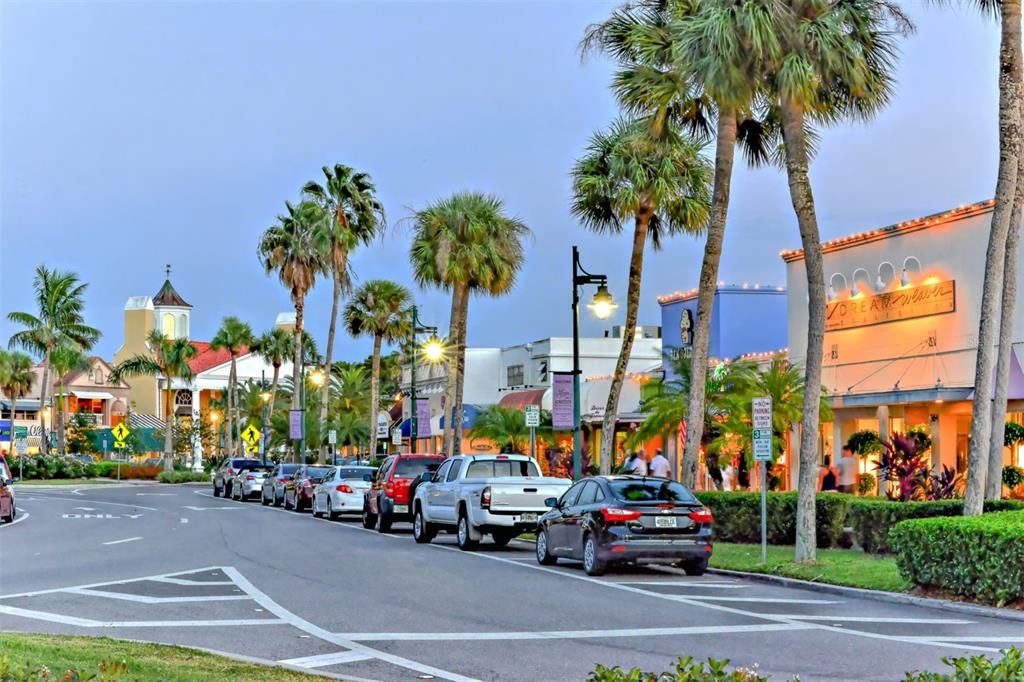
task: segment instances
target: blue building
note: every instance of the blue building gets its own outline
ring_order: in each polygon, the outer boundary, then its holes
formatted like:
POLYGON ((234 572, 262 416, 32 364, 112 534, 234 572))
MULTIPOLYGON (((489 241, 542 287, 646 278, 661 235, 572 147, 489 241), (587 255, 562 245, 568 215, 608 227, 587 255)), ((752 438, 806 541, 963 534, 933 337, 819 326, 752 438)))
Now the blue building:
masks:
MULTIPOLYGON (((711 321, 709 348, 709 358, 725 360, 748 354, 774 352, 785 348, 787 344, 787 300, 785 287, 750 284, 737 285, 720 283, 715 292, 711 321)), ((697 289, 657 297, 661 308, 663 351, 670 359, 690 350, 697 314, 697 289)), ((665 362, 667 377, 672 378, 671 363, 665 362)))

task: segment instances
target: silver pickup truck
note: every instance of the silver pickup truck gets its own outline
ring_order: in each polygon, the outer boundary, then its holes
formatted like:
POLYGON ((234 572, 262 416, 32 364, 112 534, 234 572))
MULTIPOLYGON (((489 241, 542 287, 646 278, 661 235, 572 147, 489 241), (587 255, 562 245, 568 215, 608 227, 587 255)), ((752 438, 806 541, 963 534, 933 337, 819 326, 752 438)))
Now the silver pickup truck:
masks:
POLYGON ((415 491, 413 503, 413 534, 417 543, 428 543, 442 530, 456 533, 459 547, 464 550, 473 550, 485 534, 490 534, 495 544, 503 546, 520 533, 536 529, 538 518, 548 510, 544 500, 553 497, 558 498, 571 486, 571 480, 543 476, 536 461, 528 456, 511 454, 458 455, 445 460, 435 472, 424 474, 415 491))

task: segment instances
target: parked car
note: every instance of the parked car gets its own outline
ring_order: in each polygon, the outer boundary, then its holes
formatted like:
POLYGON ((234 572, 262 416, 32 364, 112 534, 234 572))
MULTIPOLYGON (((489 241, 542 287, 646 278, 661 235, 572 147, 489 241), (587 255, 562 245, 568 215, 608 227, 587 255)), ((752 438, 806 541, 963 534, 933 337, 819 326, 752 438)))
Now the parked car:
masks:
POLYGON ((415 540, 420 543, 429 543, 440 529, 456 533, 459 547, 465 550, 473 550, 485 534, 490 534, 494 543, 502 547, 519 534, 536 529, 539 517, 548 510, 544 500, 561 496, 572 484, 568 479, 543 476, 537 461, 525 455, 488 454, 484 455, 461 455, 447 459, 432 477, 426 478, 415 492, 413 532, 415 540))
POLYGON ((575 483, 561 498, 546 500, 551 508, 540 520, 537 534, 536 555, 539 564, 552 565, 561 557, 582 561, 587 575, 602 575, 609 565, 620 563, 668 563, 680 567, 689 575, 703 575, 712 552, 711 534, 713 515, 683 484, 667 479, 633 476, 597 476, 575 483))
POLYGON ((256 494, 261 492, 263 482, 267 474, 272 468, 270 465, 259 465, 249 468, 240 468, 233 478, 230 488, 232 500, 246 501, 256 494))
POLYGON ((324 516, 332 520, 343 514, 357 514, 362 512, 364 494, 370 488, 376 468, 367 466, 337 466, 333 473, 325 477, 315 488, 312 507, 313 516, 324 516))
POLYGON ((5 522, 13 522, 17 514, 15 495, 13 487, 13 483, 17 480, 12 475, 5 458, 0 454, 0 523, 5 522))
POLYGON ((213 480, 213 493, 215 497, 224 494, 225 497, 230 496, 231 492, 232 480, 239 470, 246 468, 250 469, 261 464, 259 460, 243 458, 228 458, 215 470, 213 480))
POLYGON ((281 506, 283 502, 285 485, 291 477, 302 465, 295 463, 283 463, 274 466, 264 478, 261 487, 261 504, 266 505, 281 506))
POLYGON ((286 482, 284 488, 283 505, 285 509, 291 508, 298 512, 302 512, 312 507, 314 489, 322 479, 333 471, 334 467, 330 466, 302 465, 286 482))
POLYGON ((387 457, 378 469, 371 486, 365 493, 362 514, 363 526, 368 529, 376 527, 380 532, 387 532, 395 522, 412 521, 411 505, 412 493, 421 480, 421 476, 426 473, 432 474, 444 460, 443 456, 424 454, 399 454, 387 457))

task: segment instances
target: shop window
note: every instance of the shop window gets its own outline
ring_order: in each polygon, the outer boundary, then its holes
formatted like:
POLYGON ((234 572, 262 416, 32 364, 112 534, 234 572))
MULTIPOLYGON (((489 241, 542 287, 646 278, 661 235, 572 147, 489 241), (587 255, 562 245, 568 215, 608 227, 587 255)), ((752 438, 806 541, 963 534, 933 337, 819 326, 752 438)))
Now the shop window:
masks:
POLYGON ((507 385, 510 387, 521 386, 525 384, 524 377, 524 369, 523 365, 512 365, 507 368, 507 385))

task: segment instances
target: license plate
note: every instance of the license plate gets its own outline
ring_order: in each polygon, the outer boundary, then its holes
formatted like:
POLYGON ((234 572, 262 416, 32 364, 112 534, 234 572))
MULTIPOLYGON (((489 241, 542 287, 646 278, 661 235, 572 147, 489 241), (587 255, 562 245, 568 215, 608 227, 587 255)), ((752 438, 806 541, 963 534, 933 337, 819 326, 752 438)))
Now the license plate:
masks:
POLYGON ((673 528, 677 526, 676 518, 672 516, 660 517, 655 517, 655 526, 661 528, 673 528))
POLYGON ((520 518, 522 522, 536 522, 538 517, 536 513, 523 513, 520 518))
POLYGON ((408 513, 409 509, 408 505, 397 505, 397 503, 394 507, 394 512, 400 514, 404 513, 408 513))

